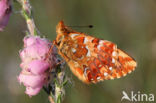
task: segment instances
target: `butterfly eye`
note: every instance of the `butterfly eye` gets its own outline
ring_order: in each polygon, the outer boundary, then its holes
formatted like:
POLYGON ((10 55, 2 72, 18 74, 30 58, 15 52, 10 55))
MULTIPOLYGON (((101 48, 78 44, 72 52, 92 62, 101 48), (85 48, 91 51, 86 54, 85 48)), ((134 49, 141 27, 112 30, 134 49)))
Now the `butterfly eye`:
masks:
POLYGON ((60 40, 59 42, 57 42, 58 47, 59 46, 61 42, 60 40))
POLYGON ((64 35, 61 35, 57 37, 56 40, 56 45, 58 45, 59 46, 63 40, 64 39, 64 35))

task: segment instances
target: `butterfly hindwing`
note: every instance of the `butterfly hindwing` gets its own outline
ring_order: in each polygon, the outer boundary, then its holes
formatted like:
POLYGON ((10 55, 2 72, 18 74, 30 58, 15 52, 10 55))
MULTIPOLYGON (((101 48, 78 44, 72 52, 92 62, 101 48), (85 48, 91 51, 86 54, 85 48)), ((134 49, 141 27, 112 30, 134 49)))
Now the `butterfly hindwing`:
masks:
POLYGON ((91 83, 91 82, 95 83, 103 80, 107 80, 117 78, 124 76, 134 70, 136 66, 136 62, 129 56, 124 52, 117 48, 115 44, 111 42, 106 40, 102 40, 91 36, 89 36, 83 33, 77 32, 72 30, 66 26, 61 22, 60 22, 57 28, 57 31, 58 35, 56 41, 56 45, 59 51, 59 54, 65 59, 71 70, 79 79, 86 83, 91 83))

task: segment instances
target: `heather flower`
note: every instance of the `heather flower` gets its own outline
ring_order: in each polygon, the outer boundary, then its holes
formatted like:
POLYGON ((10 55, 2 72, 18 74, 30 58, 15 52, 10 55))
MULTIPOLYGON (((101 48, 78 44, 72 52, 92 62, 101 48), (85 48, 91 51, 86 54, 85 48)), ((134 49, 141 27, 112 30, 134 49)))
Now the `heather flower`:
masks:
POLYGON ((42 87, 45 81, 46 75, 42 74, 43 75, 37 75, 27 74, 23 74, 21 73, 18 78, 20 83, 22 83, 23 81, 24 86, 29 87, 35 88, 40 87, 42 87))
POLYGON ((25 93, 31 96, 38 94, 42 88, 42 87, 33 88, 29 87, 26 87, 26 89, 25 93))
POLYGON ((30 71, 34 74, 41 74, 45 71, 47 70, 50 65, 48 62, 41 60, 34 60, 30 63, 29 64, 28 66, 29 70, 30 71))
POLYGON ((24 39, 24 48, 20 51, 20 55, 22 62, 20 65, 20 67, 23 69, 18 77, 18 81, 19 81, 21 85, 22 82, 25 87, 26 85, 26 91, 24 92, 30 96, 32 96, 38 94, 40 90, 41 90, 43 86, 48 84, 50 75, 51 69, 54 68, 57 61, 56 56, 55 58, 55 53, 56 51, 54 47, 53 50, 51 54, 47 57, 47 52, 48 54, 51 43, 47 40, 45 38, 41 38, 38 36, 26 36, 24 39))
POLYGON ((0 30, 1 32, 8 23, 9 18, 11 13, 11 5, 10 0, 0 0, 0 30))

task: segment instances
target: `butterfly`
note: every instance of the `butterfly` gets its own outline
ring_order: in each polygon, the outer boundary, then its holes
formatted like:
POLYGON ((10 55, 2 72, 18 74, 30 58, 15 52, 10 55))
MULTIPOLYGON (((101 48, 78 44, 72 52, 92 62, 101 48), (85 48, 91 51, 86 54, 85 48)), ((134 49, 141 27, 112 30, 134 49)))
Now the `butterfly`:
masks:
POLYGON ((88 35, 84 33, 78 32, 74 30, 67 26, 65 26, 63 21, 60 21, 57 26, 56 29, 57 35, 56 39, 54 43, 58 50, 58 52, 67 63, 74 75, 76 76, 85 83, 96 83, 100 81, 113 79, 115 78, 119 78, 125 76, 129 73, 130 73, 134 70, 135 70, 137 64, 135 60, 126 53, 121 50, 117 48, 117 45, 109 41, 96 38, 88 35))

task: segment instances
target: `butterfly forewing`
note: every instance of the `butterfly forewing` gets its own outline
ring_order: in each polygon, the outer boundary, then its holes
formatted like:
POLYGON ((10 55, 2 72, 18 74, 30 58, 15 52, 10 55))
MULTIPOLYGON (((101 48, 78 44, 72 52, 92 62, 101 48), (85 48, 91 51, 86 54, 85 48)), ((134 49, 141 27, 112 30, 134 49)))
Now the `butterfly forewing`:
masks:
POLYGON ((111 42, 106 40, 102 40, 91 36, 89 36, 83 33, 77 32, 71 29, 66 26, 64 26, 63 22, 60 22, 57 27, 57 32, 58 34, 56 40, 56 45, 59 51, 59 54, 65 59, 71 70, 79 79, 86 83, 91 83, 91 82, 95 83, 103 80, 107 80, 117 78, 124 76, 134 70, 136 66, 136 62, 129 56, 125 53, 119 49, 117 47, 114 43, 111 42))

